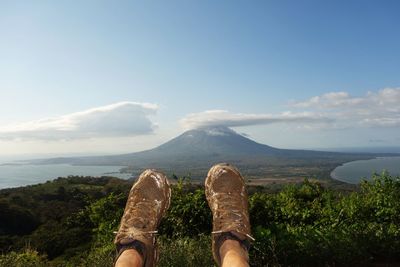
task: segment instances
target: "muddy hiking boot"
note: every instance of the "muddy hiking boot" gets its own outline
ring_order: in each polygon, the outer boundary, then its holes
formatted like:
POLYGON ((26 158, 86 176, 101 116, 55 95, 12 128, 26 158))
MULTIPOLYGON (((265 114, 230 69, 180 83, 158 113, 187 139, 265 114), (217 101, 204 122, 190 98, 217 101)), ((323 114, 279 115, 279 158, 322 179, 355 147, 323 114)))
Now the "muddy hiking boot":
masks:
POLYGON ((136 249, 143 258, 145 267, 151 267, 155 266, 158 260, 158 256, 156 242, 156 237, 157 229, 170 204, 171 191, 170 186, 166 177, 163 173, 158 172, 154 170, 146 170, 140 176, 135 184, 131 188, 123 215, 121 221, 120 226, 115 238, 114 242, 117 248, 117 256, 115 262, 123 252, 128 249, 136 249))
POLYGON ((221 163, 212 167, 208 173, 205 183, 205 189, 207 200, 213 215, 212 247, 214 259, 220 267, 221 259, 219 254, 219 250, 223 242, 228 239, 237 240, 247 252, 251 243, 255 239, 250 236, 251 231, 250 227, 248 207, 248 198, 244 180, 238 170, 232 165, 221 163))

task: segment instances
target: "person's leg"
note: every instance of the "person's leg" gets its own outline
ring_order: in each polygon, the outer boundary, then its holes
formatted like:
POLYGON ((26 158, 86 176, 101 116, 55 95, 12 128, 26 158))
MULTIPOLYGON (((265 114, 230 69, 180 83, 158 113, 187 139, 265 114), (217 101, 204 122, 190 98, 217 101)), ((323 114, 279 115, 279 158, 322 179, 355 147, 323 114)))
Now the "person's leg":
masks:
POLYGON ((248 209, 248 198, 244 180, 240 173, 234 166, 227 164, 217 164, 211 168, 205 182, 205 187, 207 200, 213 215, 213 222, 212 243, 213 255, 216 262, 219 266, 236 266, 240 267, 249 266, 248 249, 251 241, 254 240, 250 235, 250 225, 248 209))
POLYGON ((150 267, 155 266, 158 258, 155 235, 159 224, 169 206, 170 202, 171 190, 167 179, 165 175, 159 172, 152 170, 146 170, 140 176, 137 181, 132 187, 128 197, 127 203, 121 221, 120 226, 115 238, 114 242, 117 248, 117 255, 115 265, 116 267, 135 266, 140 266, 150 267))
POLYGON ((119 257, 118 258, 115 265, 117 267, 142 267, 144 262, 142 257, 139 252, 134 249, 129 249, 124 251, 123 251, 119 257))
POLYGON ((219 250, 221 260, 222 264, 222 267, 247 267, 249 266, 248 259, 248 254, 247 250, 242 247, 239 241, 234 240, 230 240, 228 239, 223 242, 219 250))

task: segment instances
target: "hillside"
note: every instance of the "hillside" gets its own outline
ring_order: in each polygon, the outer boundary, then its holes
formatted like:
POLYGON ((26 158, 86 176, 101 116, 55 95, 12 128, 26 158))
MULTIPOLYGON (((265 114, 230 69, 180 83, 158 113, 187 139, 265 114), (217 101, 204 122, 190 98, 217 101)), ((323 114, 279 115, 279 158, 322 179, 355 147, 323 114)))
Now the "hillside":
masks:
MULTIPOLYGON (((256 240, 250 251, 250 261, 253 266, 397 266, 400 261, 400 178, 382 174, 351 193, 329 189, 312 180, 305 180, 299 185, 285 186, 278 191, 268 192, 269 187, 249 187, 249 209, 253 236, 256 240)), ((115 250, 112 241, 114 237, 113 232, 117 229, 132 181, 127 181, 109 177, 96 178, 90 177, 68 177, 33 186, 0 190, 0 266, 53 267, 75 266, 112 267, 115 250)), ((212 227, 211 213, 206 201, 203 187, 180 181, 172 186, 172 198, 171 205, 159 228, 158 242, 160 246, 160 266, 178 267, 185 266, 213 266, 210 234, 212 227)))

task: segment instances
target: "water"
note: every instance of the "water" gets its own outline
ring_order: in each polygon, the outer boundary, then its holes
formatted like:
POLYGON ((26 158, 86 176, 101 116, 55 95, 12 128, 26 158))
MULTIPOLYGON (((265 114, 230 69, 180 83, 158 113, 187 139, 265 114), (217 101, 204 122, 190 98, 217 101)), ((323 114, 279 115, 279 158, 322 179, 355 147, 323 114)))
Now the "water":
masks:
POLYGON ((360 183, 361 179, 366 178, 366 180, 370 180, 373 173, 381 173, 385 170, 389 172, 393 176, 400 175, 400 157, 383 157, 369 160, 359 160, 346 163, 334 169, 331 174, 331 177, 335 179, 349 183, 355 184, 360 183))
POLYGON ((66 177, 69 175, 92 176, 112 176, 126 179, 130 178, 131 175, 127 173, 120 173, 119 171, 123 166, 78 166, 66 164, 36 165, 20 164, 4 164, 0 166, 0 189, 5 188, 22 186, 46 182, 46 181, 55 179, 59 177, 66 177))
MULTIPOLYGON (((120 173, 119 170, 124 166, 78 166, 66 164, 36 165, 0 164, 0 189, 5 188, 22 186, 41 183, 61 177, 66 177, 69 175, 94 176, 100 176, 107 175, 127 179, 132 176, 128 173, 120 173)), ((384 170, 395 176, 400 174, 400 157, 387 157, 385 158, 379 158, 368 160, 359 160, 346 163, 336 168, 331 174, 332 178, 349 183, 356 184, 360 182, 362 178, 370 179, 374 172, 380 173, 384 170)))

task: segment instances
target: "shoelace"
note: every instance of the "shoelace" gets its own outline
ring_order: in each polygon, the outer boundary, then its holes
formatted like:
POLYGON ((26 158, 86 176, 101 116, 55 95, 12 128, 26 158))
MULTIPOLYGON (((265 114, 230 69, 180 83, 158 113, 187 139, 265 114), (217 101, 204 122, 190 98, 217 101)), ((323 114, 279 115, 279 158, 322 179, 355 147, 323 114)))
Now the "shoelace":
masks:
POLYGON ((218 207, 214 210, 219 214, 217 215, 220 226, 219 228, 223 229, 230 228, 236 228, 240 229, 245 227, 245 222, 244 220, 248 219, 241 208, 244 208, 241 201, 241 197, 236 194, 228 193, 215 193, 214 197, 215 197, 218 207))
MULTIPOLYGON (((218 218, 219 218, 220 227, 219 228, 224 230, 213 231, 212 234, 216 234, 221 233, 225 231, 224 229, 236 229, 240 230, 241 229, 246 228, 245 220, 249 220, 247 216, 243 211, 244 209, 241 197, 236 194, 228 193, 215 193, 214 197, 215 197, 218 207, 215 212, 219 212, 218 218)), ((256 240, 248 234, 242 233, 246 236, 251 240, 254 241, 256 240)))
MULTIPOLYGON (((158 213, 160 212, 161 206, 161 201, 147 199, 143 198, 126 212, 130 214, 136 214, 126 220, 126 225, 132 225, 133 227, 129 227, 123 232, 129 236, 135 237, 135 235, 154 234, 158 233, 158 230, 150 231, 143 231, 150 225, 156 223, 158 213)), ((117 231, 113 233, 118 233, 117 231)))

